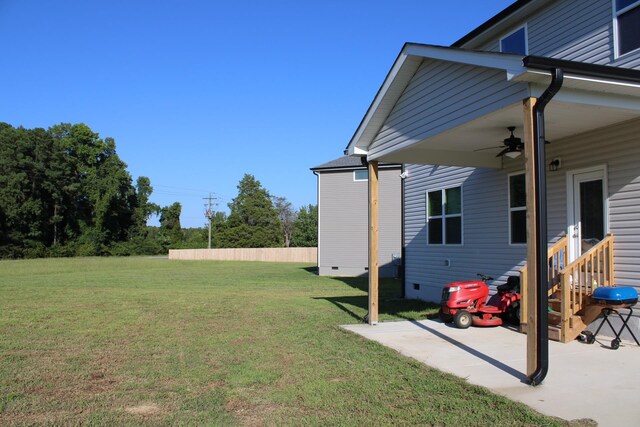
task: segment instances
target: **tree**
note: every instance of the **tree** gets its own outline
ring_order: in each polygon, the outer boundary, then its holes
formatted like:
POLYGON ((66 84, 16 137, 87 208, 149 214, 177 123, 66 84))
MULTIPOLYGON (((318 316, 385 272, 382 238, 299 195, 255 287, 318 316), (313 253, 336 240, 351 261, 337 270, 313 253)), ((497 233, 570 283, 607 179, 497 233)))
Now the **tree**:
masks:
POLYGON ((160 213, 160 206, 154 203, 150 202, 150 197, 153 191, 149 177, 141 176, 136 180, 135 206, 133 214, 133 226, 131 232, 131 236, 145 237, 147 233, 147 222, 151 215, 160 213))
POLYGON ((21 127, 15 128, 3 122, 0 127, 0 248, 3 256, 15 257, 26 256, 43 256, 46 245, 50 243, 52 235, 49 218, 52 201, 51 188, 47 181, 47 171, 53 154, 52 139, 42 127, 30 130, 21 127))
POLYGON ((310 205, 301 207, 298 212, 296 222, 295 220, 292 241, 292 246, 297 247, 317 247, 318 229, 318 212, 317 205, 310 205))
POLYGON ((64 190, 66 198, 65 219, 53 222, 66 222, 67 235, 72 238, 81 234, 86 235, 84 246, 95 245, 97 254, 102 253, 111 243, 126 240, 130 228, 133 224, 133 213, 135 206, 135 192, 130 175, 126 169, 126 164, 117 156, 114 138, 102 139, 85 124, 69 124, 63 123, 50 128, 49 132, 66 157, 67 173, 64 190))
POLYGON ((172 204, 172 205, 162 208, 160 212, 160 235, 164 238, 166 246, 173 246, 181 243, 183 239, 183 235, 180 222, 181 209, 181 205, 178 201, 172 204))
POLYGON ((211 223, 212 231, 212 243, 211 241, 212 248, 222 248, 224 243, 223 239, 226 232, 227 226, 227 216, 225 212, 216 211, 210 219, 211 223))
POLYGON ((296 214, 293 209, 292 204, 284 197, 280 197, 274 196, 272 199, 280 224, 281 231, 285 247, 290 247, 294 227, 294 223, 296 219, 296 214))
POLYGON ((282 245, 278 218, 269 193, 253 175, 245 174, 238 186, 238 195, 228 204, 230 211, 225 228, 222 232, 217 234, 219 247, 248 247, 252 248, 265 247, 278 247, 282 245))
MULTIPOLYGON (((157 252, 157 243, 149 245, 145 238, 148 229, 146 222, 151 214, 160 208, 149 200, 152 190, 148 177, 140 177, 135 188, 126 165, 117 154, 114 138, 103 139, 86 125, 62 123, 48 128, 26 129, 22 127, 15 128, 6 123, 0 123, 0 257, 71 256, 75 255, 126 254, 135 253, 137 247, 144 248, 144 253, 157 252)), ((177 228, 174 221, 162 231, 166 234, 171 229, 170 237, 177 241, 180 233, 178 204, 177 228)), ((174 215, 175 207, 166 212, 170 218, 174 215)))

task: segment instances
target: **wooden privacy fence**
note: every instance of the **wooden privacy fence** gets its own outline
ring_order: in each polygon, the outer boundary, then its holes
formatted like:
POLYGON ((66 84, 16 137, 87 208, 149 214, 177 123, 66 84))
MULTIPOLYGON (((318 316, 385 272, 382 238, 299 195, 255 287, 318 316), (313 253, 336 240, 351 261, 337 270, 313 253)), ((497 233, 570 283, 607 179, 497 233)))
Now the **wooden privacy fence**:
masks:
POLYGON ((169 250, 169 260, 222 260, 245 261, 284 262, 317 263, 317 248, 306 247, 304 248, 234 248, 212 249, 175 249, 169 250))

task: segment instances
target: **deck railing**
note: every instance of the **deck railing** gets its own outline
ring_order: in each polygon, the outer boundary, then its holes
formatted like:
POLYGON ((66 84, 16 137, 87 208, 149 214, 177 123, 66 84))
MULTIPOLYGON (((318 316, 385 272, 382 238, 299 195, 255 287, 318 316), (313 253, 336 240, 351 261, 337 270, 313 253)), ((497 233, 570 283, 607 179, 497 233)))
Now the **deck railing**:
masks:
MULTIPOLYGON (((579 316, 585 312, 591 302, 590 298, 596 288, 604 286, 609 287, 614 285, 613 248, 614 242, 613 235, 609 234, 598 243, 572 262, 568 264, 568 239, 566 235, 548 249, 549 262, 548 291, 549 296, 555 295, 560 298, 561 322, 560 338, 564 342, 570 341, 569 330, 575 328, 571 321, 574 316, 579 316)), ((521 330, 526 330, 527 310, 526 286, 527 265, 521 269, 521 330)), ((582 319, 587 325, 590 320, 582 319)))
MULTIPOLYGON (((564 235, 548 249, 548 254, 549 266, 548 270, 549 296, 558 291, 560 286, 560 273, 564 267, 568 264, 568 240, 566 235, 564 235)), ((526 282, 527 272, 526 264, 520 271, 521 285, 521 315, 520 313, 521 324, 526 325, 527 321, 527 298, 526 294, 527 290, 526 282)))

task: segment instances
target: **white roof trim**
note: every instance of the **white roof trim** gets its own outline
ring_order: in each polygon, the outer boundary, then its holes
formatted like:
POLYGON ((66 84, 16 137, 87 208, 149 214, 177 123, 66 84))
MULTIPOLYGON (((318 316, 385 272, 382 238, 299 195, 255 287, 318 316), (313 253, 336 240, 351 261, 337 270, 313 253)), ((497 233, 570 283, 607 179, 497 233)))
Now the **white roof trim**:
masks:
MULTIPOLYGON (((640 96, 640 83, 632 82, 622 79, 593 77, 568 73, 564 75, 564 82, 561 92, 567 88, 573 88, 602 93, 608 93, 631 96, 640 96)), ((527 69, 523 73, 513 76, 512 80, 533 83, 541 83, 548 85, 551 73, 543 70, 527 69)))
POLYGON ((520 55, 496 52, 474 51, 447 47, 428 45, 407 44, 403 50, 407 55, 438 60, 462 63, 477 66, 496 69, 503 69, 512 75, 520 74, 526 70, 522 64, 522 59, 527 55, 520 55))

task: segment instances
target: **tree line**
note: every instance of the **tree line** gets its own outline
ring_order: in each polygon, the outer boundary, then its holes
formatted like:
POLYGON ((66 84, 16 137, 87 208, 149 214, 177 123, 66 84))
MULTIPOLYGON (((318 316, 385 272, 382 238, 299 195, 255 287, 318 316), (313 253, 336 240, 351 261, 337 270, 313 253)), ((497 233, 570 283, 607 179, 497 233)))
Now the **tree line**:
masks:
MULTIPOLYGON (((74 256, 160 254, 173 247, 206 247, 207 228, 183 229, 180 224, 181 205, 177 202, 163 207, 149 201, 153 191, 150 179, 144 176, 139 177, 134 184, 125 162, 118 156, 114 138, 102 138, 85 124, 58 124, 47 129, 16 127, 0 122, 0 258, 28 258, 52 256, 74 256), (152 215, 159 215, 160 227, 147 226, 147 222, 152 215)), ((238 195, 229 205, 230 213, 216 212, 211 219, 214 232, 213 247, 252 247, 315 246, 317 242, 317 206, 305 206, 295 213, 285 198, 271 196, 252 175, 246 174, 238 186, 238 195)))

